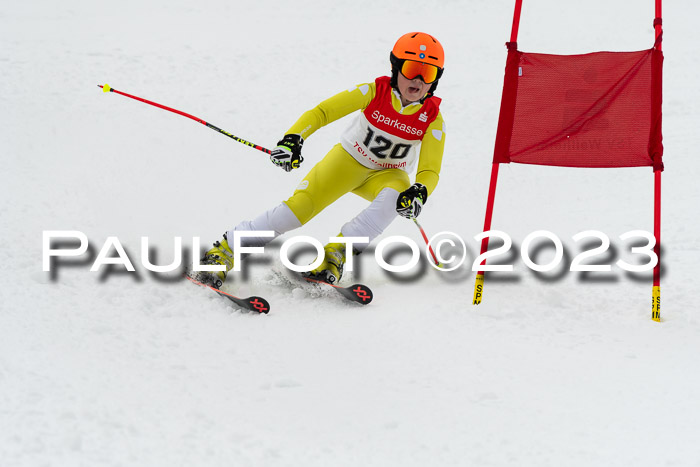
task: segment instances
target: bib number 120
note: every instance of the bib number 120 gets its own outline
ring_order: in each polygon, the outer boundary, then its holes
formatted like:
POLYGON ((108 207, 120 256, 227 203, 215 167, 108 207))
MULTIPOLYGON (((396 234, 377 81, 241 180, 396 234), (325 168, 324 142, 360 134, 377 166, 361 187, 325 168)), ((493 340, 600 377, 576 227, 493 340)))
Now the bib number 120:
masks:
POLYGON ((391 140, 381 135, 375 135, 373 130, 369 126, 365 140, 363 142, 364 146, 378 158, 383 159, 387 158, 387 156, 392 159, 402 159, 407 156, 411 146, 409 144, 401 143, 392 144, 391 140), (369 144, 373 144, 372 148, 369 144))

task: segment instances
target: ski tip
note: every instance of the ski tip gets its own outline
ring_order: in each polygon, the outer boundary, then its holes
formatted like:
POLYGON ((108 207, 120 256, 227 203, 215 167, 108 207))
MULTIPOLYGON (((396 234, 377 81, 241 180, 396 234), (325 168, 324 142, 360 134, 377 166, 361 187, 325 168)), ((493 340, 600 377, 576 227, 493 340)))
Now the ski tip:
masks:
POLYGON ((226 298, 237 305, 237 306, 250 311, 255 311, 259 313, 268 314, 270 310, 270 303, 265 299, 258 296, 253 296, 245 298, 240 298, 207 284, 201 282, 187 275, 183 276, 192 283, 211 290, 220 296, 226 298))
POLYGON ((268 301, 261 297, 257 296, 253 296, 246 299, 246 300, 251 307, 251 311, 256 311, 260 313, 268 314, 270 310, 270 306, 268 301))
POLYGON ((365 305, 370 304, 373 298, 373 293, 370 288, 362 284, 355 284, 345 289, 349 291, 354 295, 354 300, 359 303, 365 305))

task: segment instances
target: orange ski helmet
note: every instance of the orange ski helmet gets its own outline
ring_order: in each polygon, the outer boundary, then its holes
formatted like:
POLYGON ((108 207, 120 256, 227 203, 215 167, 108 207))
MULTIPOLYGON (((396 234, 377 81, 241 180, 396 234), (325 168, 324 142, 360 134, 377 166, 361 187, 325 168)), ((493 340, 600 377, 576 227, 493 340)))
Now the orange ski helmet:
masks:
POLYGON ((413 32, 402 35, 397 41, 393 48, 392 53, 396 58, 403 60, 407 59, 422 62, 436 66, 441 69, 444 67, 444 51, 439 41, 432 36, 428 34, 420 32, 413 32))
POLYGON ((444 70, 444 51, 442 46, 439 41, 432 36, 422 32, 410 32, 400 37, 395 44, 390 54, 390 58, 392 69, 391 83, 392 87, 397 88, 398 73, 402 72, 406 61, 422 63, 423 72, 420 71, 421 65, 414 67, 414 76, 405 76, 410 79, 420 76, 427 83, 433 83, 426 97, 431 97, 444 70))

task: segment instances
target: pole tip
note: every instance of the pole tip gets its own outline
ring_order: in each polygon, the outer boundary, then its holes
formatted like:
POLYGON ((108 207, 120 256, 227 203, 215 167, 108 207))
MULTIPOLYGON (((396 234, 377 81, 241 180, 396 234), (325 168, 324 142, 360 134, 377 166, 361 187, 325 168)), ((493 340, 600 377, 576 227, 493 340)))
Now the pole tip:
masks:
POLYGON ((107 84, 103 84, 105 85, 98 85, 98 87, 101 87, 105 93, 111 91, 111 87, 107 84))

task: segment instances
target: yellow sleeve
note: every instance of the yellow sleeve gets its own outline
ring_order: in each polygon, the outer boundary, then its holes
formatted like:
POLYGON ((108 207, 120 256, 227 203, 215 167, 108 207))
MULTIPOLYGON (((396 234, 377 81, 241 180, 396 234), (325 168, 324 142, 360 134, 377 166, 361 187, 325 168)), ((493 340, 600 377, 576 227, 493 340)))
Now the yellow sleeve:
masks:
POLYGON ((429 196, 437 185, 442 162, 445 140, 445 124, 440 112, 435 120, 430 124, 422 141, 416 177, 416 182, 426 186, 429 196))
POLYGON ((330 98, 325 100, 315 107, 305 112, 297 121, 285 134, 300 134, 305 140, 318 129, 353 112, 367 107, 376 94, 376 87, 375 83, 365 83, 337 94, 330 98))

